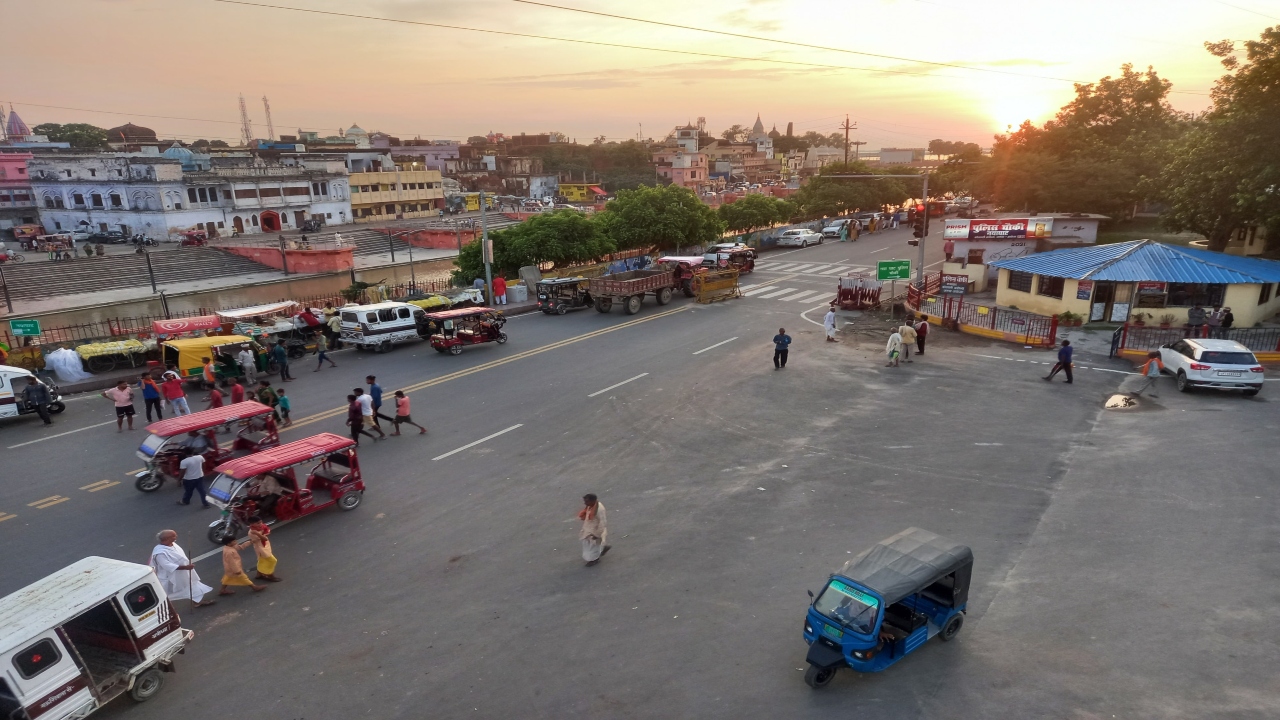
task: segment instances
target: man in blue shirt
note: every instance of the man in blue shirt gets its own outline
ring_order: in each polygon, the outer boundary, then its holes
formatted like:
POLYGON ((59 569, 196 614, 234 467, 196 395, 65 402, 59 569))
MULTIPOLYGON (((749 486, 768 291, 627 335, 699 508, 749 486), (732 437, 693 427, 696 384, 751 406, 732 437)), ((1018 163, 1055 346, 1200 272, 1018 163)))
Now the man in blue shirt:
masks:
POLYGON ((280 376, 282 382, 288 382, 294 380, 289 369, 289 360, 287 348, 284 340, 279 340, 271 352, 272 356, 278 367, 280 376))
POLYGON ((379 419, 385 419, 393 423, 395 422, 394 418, 385 415, 380 412, 380 408, 382 405, 382 388, 376 381, 376 376, 370 375, 366 377, 366 382, 369 386, 369 394, 373 411, 374 425, 381 431, 379 419))
POLYGON ((788 352, 789 346, 792 340, 790 336, 786 334, 785 328, 779 328, 778 334, 774 336, 773 341, 775 345, 775 351, 773 360, 776 371, 785 368, 788 356, 788 352))
POLYGON ((1049 375, 1042 379, 1049 381, 1060 371, 1065 372, 1067 385, 1073 383, 1072 366, 1072 361, 1073 349, 1070 345, 1070 340, 1063 340, 1062 345, 1058 353, 1058 361, 1053 367, 1049 375))

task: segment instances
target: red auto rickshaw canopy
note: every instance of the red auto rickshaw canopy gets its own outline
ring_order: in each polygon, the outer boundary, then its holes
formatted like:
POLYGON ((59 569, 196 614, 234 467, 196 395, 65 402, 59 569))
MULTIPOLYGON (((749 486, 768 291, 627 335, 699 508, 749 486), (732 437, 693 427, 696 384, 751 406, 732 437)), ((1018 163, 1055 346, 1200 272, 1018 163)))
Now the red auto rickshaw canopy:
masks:
POLYGON ((320 456, 354 447, 356 443, 348 437, 338 435, 331 433, 322 433, 307 438, 231 460, 224 463, 215 468, 215 472, 243 480, 265 473, 278 471, 313 459, 320 456))
POLYGON ((245 401, 193 413, 184 416, 174 417, 151 424, 146 427, 147 432, 163 437, 172 437, 194 431, 204 430, 238 420, 270 414, 274 411, 271 407, 255 401, 245 401))
POLYGON ((222 322, 217 315, 206 315, 179 319, 157 320, 153 321, 153 331, 158 334, 172 335, 202 330, 212 330, 221 328, 222 322))
POLYGON ((474 316, 488 313, 499 312, 491 308, 482 306, 475 306, 477 307, 460 308, 425 314, 424 318, 435 320, 443 320, 474 316))

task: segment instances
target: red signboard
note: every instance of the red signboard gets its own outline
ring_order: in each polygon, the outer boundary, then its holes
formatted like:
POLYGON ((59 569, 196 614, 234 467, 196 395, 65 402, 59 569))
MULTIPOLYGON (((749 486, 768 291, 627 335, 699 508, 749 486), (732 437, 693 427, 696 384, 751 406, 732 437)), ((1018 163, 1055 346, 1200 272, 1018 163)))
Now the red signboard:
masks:
POLYGON ((1023 238, 1027 237, 1028 220, 1024 219, 1003 219, 981 220, 976 219, 969 222, 969 239, 1006 238, 1023 238))
POLYGON ((1162 282, 1154 282, 1149 281, 1145 282, 1137 282, 1137 293, 1141 294, 1156 293, 1164 293, 1166 290, 1166 283, 1162 282))

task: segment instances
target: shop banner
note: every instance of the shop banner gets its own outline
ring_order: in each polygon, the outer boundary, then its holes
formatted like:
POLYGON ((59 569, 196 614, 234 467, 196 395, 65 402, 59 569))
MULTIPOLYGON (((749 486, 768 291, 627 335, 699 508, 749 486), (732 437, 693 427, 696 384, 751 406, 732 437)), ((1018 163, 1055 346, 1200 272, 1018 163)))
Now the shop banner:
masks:
POLYGON ((949 219, 945 221, 944 238, 952 239, 987 240, 1042 238, 1051 236, 1053 218, 1037 218, 965 219, 949 219))

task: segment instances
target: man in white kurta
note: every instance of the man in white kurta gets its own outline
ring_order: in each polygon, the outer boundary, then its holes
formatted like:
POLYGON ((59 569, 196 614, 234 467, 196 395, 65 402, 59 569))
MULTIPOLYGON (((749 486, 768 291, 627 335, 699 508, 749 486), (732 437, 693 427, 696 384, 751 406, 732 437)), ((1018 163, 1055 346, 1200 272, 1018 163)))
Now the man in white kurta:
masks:
POLYGON ((589 494, 583 497, 585 507, 581 510, 578 516, 583 522, 580 532, 584 560, 588 566, 596 565, 603 554, 609 550, 609 546, 605 544, 607 533, 605 508, 598 500, 596 495, 589 494))
POLYGON ((834 305, 828 311, 824 317, 823 324, 827 341, 836 341, 836 315, 834 305))
POLYGON ((198 606, 211 605, 214 601, 204 601, 202 597, 213 589, 202 583, 191 562, 182 548, 176 543, 177 533, 172 530, 163 530, 157 536, 158 543, 153 549, 150 563, 170 600, 190 599, 198 606))

